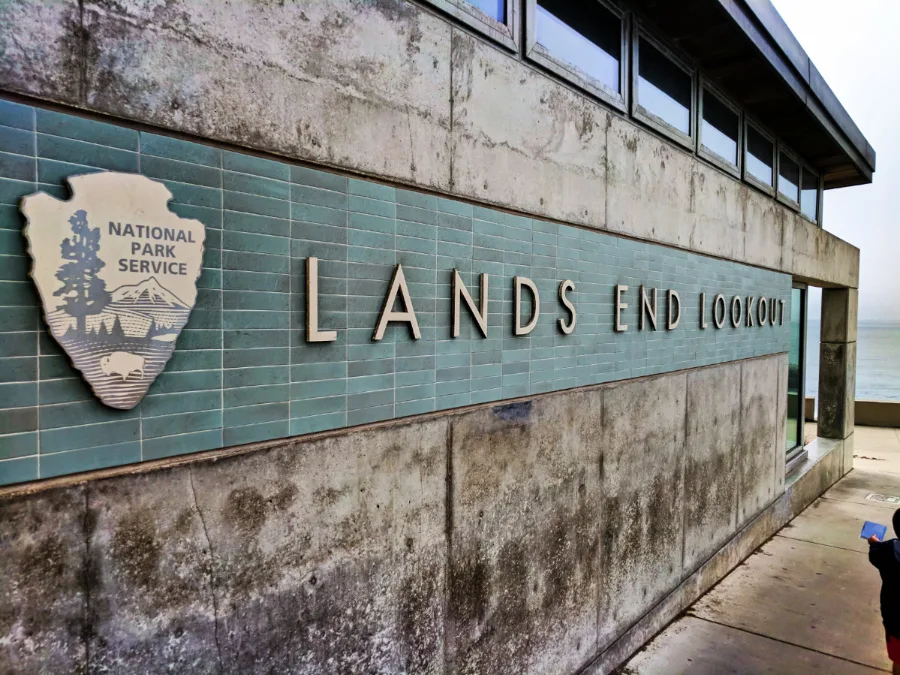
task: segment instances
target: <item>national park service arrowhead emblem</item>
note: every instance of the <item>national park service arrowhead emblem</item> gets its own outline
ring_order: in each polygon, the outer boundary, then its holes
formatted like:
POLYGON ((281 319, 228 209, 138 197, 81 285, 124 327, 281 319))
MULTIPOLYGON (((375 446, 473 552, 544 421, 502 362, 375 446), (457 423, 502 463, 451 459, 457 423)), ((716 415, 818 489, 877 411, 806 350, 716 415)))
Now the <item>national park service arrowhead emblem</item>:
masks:
POLYGON ((108 172, 69 177, 73 197, 65 202, 41 192, 24 197, 20 208, 28 221, 24 232, 33 262, 31 273, 42 301, 45 319, 53 335, 104 404, 117 409, 131 409, 138 404, 169 359, 196 300, 196 283, 201 271, 205 230, 200 221, 178 217, 167 208, 172 195, 164 185, 140 175, 108 172))

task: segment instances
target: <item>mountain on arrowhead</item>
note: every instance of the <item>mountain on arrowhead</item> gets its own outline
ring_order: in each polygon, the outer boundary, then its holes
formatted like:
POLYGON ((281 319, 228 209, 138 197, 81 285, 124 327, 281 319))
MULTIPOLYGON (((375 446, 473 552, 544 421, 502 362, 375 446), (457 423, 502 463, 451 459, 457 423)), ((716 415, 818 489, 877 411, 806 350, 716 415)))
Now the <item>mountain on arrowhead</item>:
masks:
POLYGON ((111 293, 111 302, 126 304, 144 304, 159 305, 176 308, 189 309, 179 298, 159 284, 154 276, 136 285, 121 286, 111 293))

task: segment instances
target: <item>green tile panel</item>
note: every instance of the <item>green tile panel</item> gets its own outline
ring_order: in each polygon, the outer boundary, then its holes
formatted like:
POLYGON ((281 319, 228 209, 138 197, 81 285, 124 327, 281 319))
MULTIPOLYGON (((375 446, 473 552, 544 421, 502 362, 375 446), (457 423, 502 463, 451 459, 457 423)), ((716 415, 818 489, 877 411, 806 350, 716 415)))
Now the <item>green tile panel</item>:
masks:
POLYGON ((699 328, 698 293, 714 294, 775 297, 790 302, 790 276, 390 186, 0 100, 0 484, 14 483, 371 422, 787 351, 789 325, 748 328, 699 328), (45 328, 30 277, 18 200, 40 189, 66 199, 66 176, 104 170, 139 172, 164 183, 172 194, 171 211, 206 224, 207 238, 197 303, 170 362, 138 407, 126 412, 101 405, 45 328), (390 279, 396 264, 402 263, 423 339, 414 341, 404 325, 390 325, 380 343, 371 339, 390 279), (479 274, 489 273, 489 337, 484 339, 464 306, 459 339, 451 339, 451 269, 456 268, 477 302, 479 274), (684 304, 679 329, 637 332, 640 284, 660 288, 660 328, 665 318, 664 289, 676 288, 684 304), (513 336, 513 276, 532 278, 541 296, 541 319, 528 337, 513 336), (337 330, 335 343, 306 343, 305 258, 319 257, 320 330, 337 330), (558 330, 555 319, 567 316, 557 299, 558 283, 571 278, 578 315, 576 333, 566 336, 558 330), (614 333, 613 285, 628 284, 627 333, 614 333))

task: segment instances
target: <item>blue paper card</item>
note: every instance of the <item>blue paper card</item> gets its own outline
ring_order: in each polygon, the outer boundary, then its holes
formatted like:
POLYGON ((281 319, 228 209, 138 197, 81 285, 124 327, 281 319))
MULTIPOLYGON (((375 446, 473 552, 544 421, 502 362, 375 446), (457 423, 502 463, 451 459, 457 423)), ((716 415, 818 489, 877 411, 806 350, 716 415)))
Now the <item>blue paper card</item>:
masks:
POLYGON ((862 539, 867 539, 874 534, 878 537, 878 539, 883 541, 887 530, 887 526, 868 521, 865 521, 860 536, 862 539))

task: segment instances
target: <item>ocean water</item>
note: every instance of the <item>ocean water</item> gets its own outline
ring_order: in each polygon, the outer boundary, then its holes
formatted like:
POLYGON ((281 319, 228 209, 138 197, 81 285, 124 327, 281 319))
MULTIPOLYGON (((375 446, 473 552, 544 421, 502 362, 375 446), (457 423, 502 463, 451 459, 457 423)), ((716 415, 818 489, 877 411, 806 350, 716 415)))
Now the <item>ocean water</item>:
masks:
MULTIPOLYGON (((860 321, 858 325, 856 396, 857 400, 900 400, 900 322, 884 322, 860 321)), ((819 345, 820 326, 818 321, 809 320, 808 324, 807 345, 806 396, 815 396, 818 387, 819 345)))

